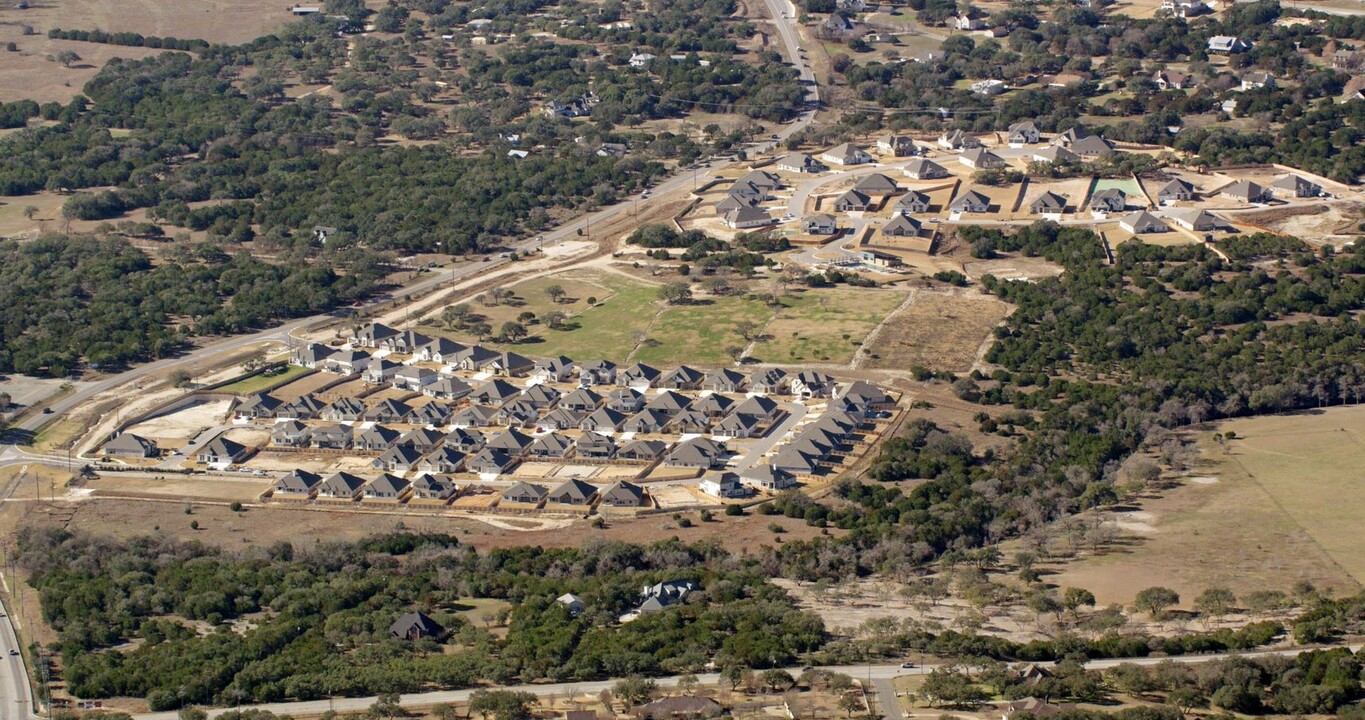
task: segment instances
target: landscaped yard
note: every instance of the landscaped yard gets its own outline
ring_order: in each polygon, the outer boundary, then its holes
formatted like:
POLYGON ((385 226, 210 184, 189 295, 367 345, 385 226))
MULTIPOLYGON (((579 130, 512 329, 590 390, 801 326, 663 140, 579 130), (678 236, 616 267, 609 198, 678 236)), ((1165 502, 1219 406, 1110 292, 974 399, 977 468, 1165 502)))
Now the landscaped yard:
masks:
POLYGON ((294 379, 311 371, 304 367, 289 365, 282 371, 273 373, 265 372, 218 389, 217 392, 241 395, 247 395, 262 391, 268 387, 294 379))

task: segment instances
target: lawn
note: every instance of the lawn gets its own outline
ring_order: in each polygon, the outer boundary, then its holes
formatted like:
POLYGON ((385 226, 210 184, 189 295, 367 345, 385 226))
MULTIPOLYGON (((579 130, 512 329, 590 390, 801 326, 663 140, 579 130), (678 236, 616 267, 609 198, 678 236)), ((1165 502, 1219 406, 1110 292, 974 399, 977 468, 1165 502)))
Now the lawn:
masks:
POLYGON ((753 355, 765 362, 819 362, 848 363, 859 343, 905 299, 906 292, 899 288, 876 289, 841 287, 815 291, 806 289, 787 299, 789 306, 780 311, 767 327, 766 333, 772 339, 756 347, 753 355))
POLYGON ((732 362, 726 348, 743 347, 747 344, 735 329, 743 320, 762 326, 774 312, 761 302, 745 297, 720 297, 697 304, 669 307, 662 313, 649 333, 650 342, 639 349, 634 359, 654 365, 686 363, 721 365, 732 362))
POLYGON ((227 393, 239 395, 247 395, 259 392, 273 385, 297 378, 312 371, 303 367, 290 365, 280 372, 273 373, 265 372, 218 389, 217 392, 227 393))

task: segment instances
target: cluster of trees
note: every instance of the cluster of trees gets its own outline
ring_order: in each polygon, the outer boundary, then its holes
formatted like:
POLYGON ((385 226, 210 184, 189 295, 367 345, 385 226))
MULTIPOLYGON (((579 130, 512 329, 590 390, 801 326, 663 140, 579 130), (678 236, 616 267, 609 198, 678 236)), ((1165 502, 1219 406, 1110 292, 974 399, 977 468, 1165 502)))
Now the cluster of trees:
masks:
POLYGON ((184 39, 171 37, 146 36, 131 32, 119 32, 111 33, 100 30, 66 30, 54 28, 48 31, 49 39, 69 40, 125 46, 187 51, 201 51, 209 47, 209 42, 199 39, 184 39))

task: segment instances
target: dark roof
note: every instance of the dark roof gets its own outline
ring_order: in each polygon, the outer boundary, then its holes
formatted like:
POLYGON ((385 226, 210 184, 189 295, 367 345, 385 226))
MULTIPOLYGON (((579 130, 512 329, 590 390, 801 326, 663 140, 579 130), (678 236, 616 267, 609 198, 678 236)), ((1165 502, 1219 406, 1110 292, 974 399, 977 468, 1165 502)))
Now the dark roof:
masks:
POLYGON ((421 611, 402 615, 391 625, 390 632, 393 636, 404 639, 415 633, 419 637, 436 637, 444 633, 445 629, 438 623, 421 611))

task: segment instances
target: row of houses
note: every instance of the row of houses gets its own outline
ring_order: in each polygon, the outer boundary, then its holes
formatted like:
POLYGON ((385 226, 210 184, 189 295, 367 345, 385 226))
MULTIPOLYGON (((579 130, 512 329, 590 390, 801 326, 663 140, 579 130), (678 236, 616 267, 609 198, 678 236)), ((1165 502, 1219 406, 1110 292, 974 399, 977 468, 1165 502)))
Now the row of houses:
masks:
MULTIPOLYGON (((301 501, 318 499, 353 502, 366 500, 401 503, 418 500, 440 503, 450 502, 464 491, 476 491, 472 485, 462 488, 449 479, 430 474, 423 474, 411 480, 387 473, 368 479, 351 473, 337 472, 325 477, 305 470, 297 469, 275 480, 271 487, 271 497, 275 499, 301 501)), ((518 482, 500 492, 501 500, 510 503, 538 505, 546 502, 572 506, 587 506, 598 505, 620 508, 638 508, 645 504, 646 494, 640 486, 623 480, 601 488, 579 479, 570 479, 551 489, 531 483, 518 482)))

